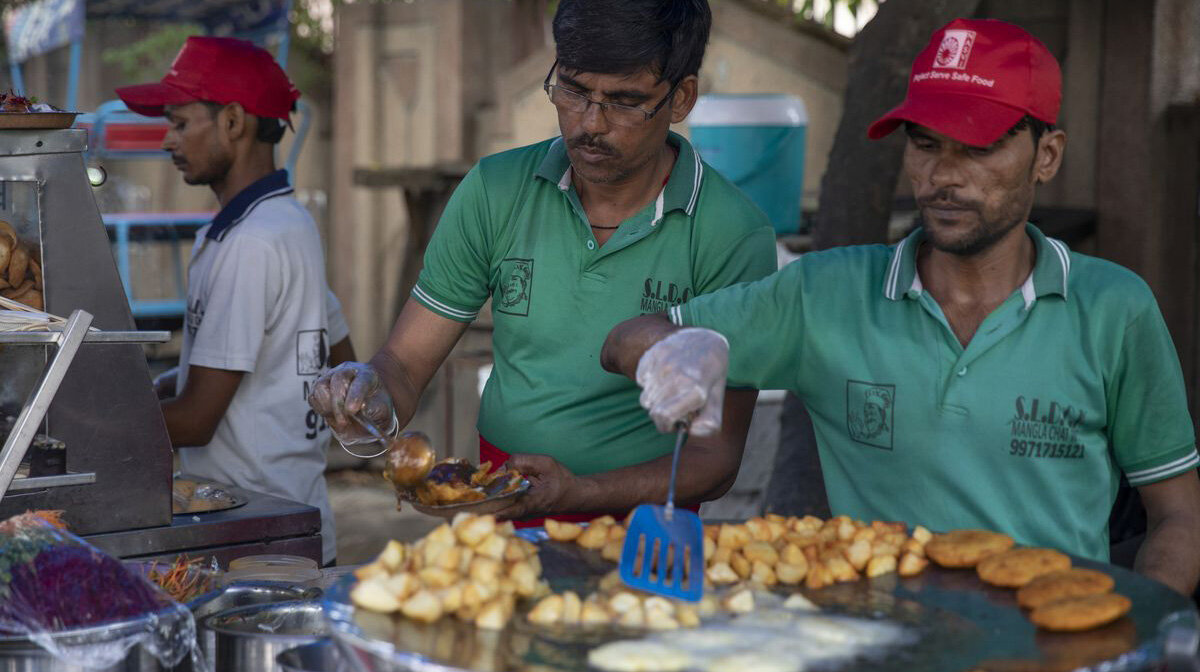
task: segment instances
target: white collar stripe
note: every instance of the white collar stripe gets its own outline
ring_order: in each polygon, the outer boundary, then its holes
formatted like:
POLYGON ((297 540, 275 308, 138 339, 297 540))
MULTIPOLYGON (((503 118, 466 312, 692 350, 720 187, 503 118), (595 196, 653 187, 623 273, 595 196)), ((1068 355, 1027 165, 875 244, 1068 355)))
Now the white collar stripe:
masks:
POLYGON ((1068 283, 1068 279, 1070 268, 1070 261, 1069 252, 1064 243, 1056 239, 1047 237, 1046 239, 1058 254, 1063 271, 1063 286, 1062 290, 1065 297, 1067 293, 1068 283))
POLYGON ((682 321, 681 306, 672 306, 668 311, 669 318, 672 323, 678 326, 682 326, 682 321))
POLYGON ((433 298, 419 286, 415 286, 412 291, 415 296, 423 302, 428 304, 449 315, 466 319, 473 319, 478 315, 478 311, 471 312, 451 307, 433 298))
POLYGON ((689 216, 693 215, 695 206, 698 199, 703 170, 703 166, 699 157, 699 153, 694 151, 695 170, 692 196, 685 211, 689 216))
POLYGON ((1132 472, 1127 472, 1126 477, 1130 482, 1154 478, 1173 471, 1180 470, 1200 462, 1200 455, 1195 452, 1191 454, 1168 463, 1154 468, 1132 472))
POLYGON ((571 181, 572 170, 570 164, 568 166, 558 183, 558 188, 562 191, 566 191, 569 189, 571 181))
POLYGON ((901 265, 903 251, 908 240, 907 238, 899 243, 896 248, 894 253, 892 262, 885 288, 885 297, 892 299, 896 299, 896 285, 898 281, 899 270, 901 265))

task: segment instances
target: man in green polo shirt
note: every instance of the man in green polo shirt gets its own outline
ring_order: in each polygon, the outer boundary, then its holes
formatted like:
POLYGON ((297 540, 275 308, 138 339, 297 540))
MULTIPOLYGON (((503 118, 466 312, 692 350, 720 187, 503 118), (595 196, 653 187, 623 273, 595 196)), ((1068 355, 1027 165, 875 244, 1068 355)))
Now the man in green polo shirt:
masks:
POLYGON ((1123 472, 1146 504, 1149 533, 1135 568, 1189 595, 1200 577, 1200 486, 1195 469, 1198 462, 1179 363, 1154 298, 1146 284, 1124 267, 1073 252, 1027 223, 1036 185, 1054 177, 1063 156, 1065 132, 1054 128, 1059 105, 1060 73, 1054 57, 1027 32, 1003 22, 957 20, 938 31, 914 64, 906 101, 870 127, 874 139, 904 125, 909 139, 903 161, 924 225, 895 246, 855 246, 808 254, 766 279, 696 298, 661 315, 636 318, 617 327, 603 346, 605 368, 634 377, 645 387, 642 400, 661 430, 695 413, 710 427, 721 410, 707 399, 726 382, 795 391, 812 415, 831 511, 863 519, 895 519, 936 529, 983 528, 1010 533, 1019 543, 1059 548, 1091 559, 1108 560, 1107 521, 1123 472))
MULTIPOLYGON (((549 514, 614 512, 665 499, 673 439, 660 434, 638 405, 638 386, 599 367, 598 352, 605 336, 616 323, 636 315, 657 312, 728 285, 761 278, 776 269, 773 231, 763 214, 730 183, 702 162, 686 139, 668 130, 687 116, 697 97, 697 76, 712 19, 705 0, 563 0, 553 21, 558 58, 543 84, 558 113, 562 137, 485 158, 468 173, 449 202, 427 250, 423 271, 385 346, 368 363, 339 366, 316 385, 311 401, 343 441, 362 440, 366 434, 348 416, 361 413, 385 430, 396 431, 408 423, 429 380, 486 301, 492 299, 494 368, 483 394, 478 422, 482 459, 508 463, 532 479, 533 489, 500 515, 515 518, 549 514)), ((757 392, 740 389, 724 396, 725 425, 689 442, 677 489, 679 501, 694 504, 721 495, 735 479, 757 392)))

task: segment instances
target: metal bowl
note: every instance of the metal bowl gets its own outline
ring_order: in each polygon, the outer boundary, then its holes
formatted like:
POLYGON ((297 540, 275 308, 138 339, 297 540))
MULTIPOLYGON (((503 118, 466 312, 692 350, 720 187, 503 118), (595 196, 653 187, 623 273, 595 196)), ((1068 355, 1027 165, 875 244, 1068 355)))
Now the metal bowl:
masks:
MULTIPOLYGON (((193 599, 185 605, 193 612, 196 625, 196 639, 198 651, 209 664, 216 659, 216 638, 213 632, 204 627, 204 621, 207 617, 230 610, 250 606, 300 600, 319 599, 324 591, 318 588, 292 586, 265 582, 261 583, 240 583, 217 589, 193 599)), ((192 672, 194 668, 191 658, 187 657, 174 667, 164 667, 148 653, 142 650, 136 665, 128 663, 122 672, 163 672, 167 670, 174 672, 192 672)), ((1 668, 0 672, 12 672, 1 668)))
POLYGON ((490 497, 472 502, 446 505, 429 505, 413 500, 406 500, 417 511, 427 515, 449 519, 461 512, 476 514, 491 514, 506 508, 514 501, 523 495, 530 489, 531 485, 528 479, 522 478, 518 486, 511 492, 501 495, 490 497))
POLYGON ((276 657, 288 649, 315 642, 330 633, 319 601, 293 601, 246 607, 224 611, 205 618, 202 622, 204 628, 214 633, 216 642, 214 664, 215 670, 274 670, 276 657))

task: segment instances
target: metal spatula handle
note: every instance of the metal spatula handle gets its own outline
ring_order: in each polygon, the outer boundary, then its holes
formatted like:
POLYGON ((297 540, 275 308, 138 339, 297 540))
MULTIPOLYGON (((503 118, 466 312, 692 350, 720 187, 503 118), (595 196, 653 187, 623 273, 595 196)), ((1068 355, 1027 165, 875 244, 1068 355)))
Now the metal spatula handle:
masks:
POLYGON ((669 484, 668 495, 665 508, 665 513, 667 520, 671 520, 673 515, 674 507, 675 486, 677 470, 682 445, 685 443, 688 435, 688 424, 685 422, 680 422, 676 424, 677 431, 676 440, 674 448, 669 484))

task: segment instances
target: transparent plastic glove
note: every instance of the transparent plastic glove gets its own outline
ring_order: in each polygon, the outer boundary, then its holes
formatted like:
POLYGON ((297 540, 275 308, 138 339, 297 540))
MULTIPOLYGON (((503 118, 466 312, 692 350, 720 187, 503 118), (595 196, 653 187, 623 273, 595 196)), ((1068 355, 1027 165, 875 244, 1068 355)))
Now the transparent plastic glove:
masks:
POLYGON ((640 399, 641 405, 648 410, 659 431, 672 432, 678 423, 690 421, 690 433, 697 436, 706 436, 716 433, 721 428, 723 399, 728 365, 728 342, 722 335, 712 330, 700 328, 685 328, 671 334, 648 349, 639 360, 635 379, 643 389, 640 399))
POLYGON ((378 372, 368 364, 357 362, 345 362, 319 376, 315 382, 308 398, 309 405, 326 420, 336 438, 344 445, 353 445, 378 441, 356 418, 364 418, 386 435, 394 436, 398 428, 398 422, 391 399, 378 372))

